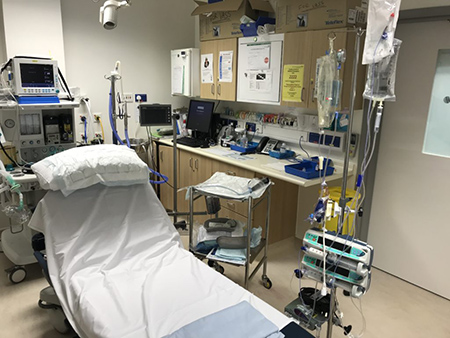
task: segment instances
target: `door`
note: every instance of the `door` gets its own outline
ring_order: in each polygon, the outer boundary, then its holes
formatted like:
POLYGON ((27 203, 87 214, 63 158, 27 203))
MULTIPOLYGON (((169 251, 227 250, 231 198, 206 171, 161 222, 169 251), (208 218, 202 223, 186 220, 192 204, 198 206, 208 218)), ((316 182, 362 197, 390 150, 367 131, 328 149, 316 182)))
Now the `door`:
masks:
POLYGON ((287 81, 284 77, 284 70, 286 66, 292 65, 303 65, 303 86, 300 90, 299 97, 300 95, 301 102, 295 101, 288 95, 284 95, 285 91, 283 85, 281 90, 282 94, 282 105, 292 107, 308 108, 308 100, 310 87, 309 86, 309 79, 311 66, 315 67, 315 61, 313 66, 311 62, 311 36, 309 32, 293 32, 291 33, 286 33, 284 43, 284 58, 282 73, 283 71, 283 84, 287 81))
POLYGON ((210 99, 216 99, 216 84, 215 84, 217 77, 216 68, 217 70, 216 63, 217 45, 216 41, 207 41, 201 42, 200 73, 200 79, 201 83, 200 88, 200 92, 201 98, 210 99), (210 77, 210 70, 212 73, 212 77, 210 77))
POLYGON ((217 53, 215 59, 215 74, 217 93, 216 97, 218 100, 235 101, 236 99, 236 90, 237 52, 237 41, 236 37, 231 39, 217 40, 217 53), (231 66, 230 63, 230 58, 231 60, 231 66))
MULTIPOLYGON (((187 151, 180 151, 180 187, 187 187, 198 184, 207 180, 211 175, 211 160, 202 156, 196 155, 187 151)), ((179 207, 179 211, 189 212, 189 201, 185 199, 186 191, 184 190, 178 195, 179 207)), ((194 211, 206 211, 206 206, 204 197, 201 197, 194 202, 194 211)), ((201 221, 210 217, 202 216, 195 216, 194 219, 201 221)))
POLYGON ((159 171, 163 174, 169 178, 168 184, 160 184, 160 200, 164 207, 168 210, 173 210, 173 188, 171 187, 173 180, 173 149, 174 148, 160 145, 159 150, 159 171))
POLYGON ((423 153, 431 155, 446 157, 450 157, 450 134, 448 129, 450 125, 450 49, 441 49, 438 53, 438 57, 432 92, 427 124, 423 148, 423 153))

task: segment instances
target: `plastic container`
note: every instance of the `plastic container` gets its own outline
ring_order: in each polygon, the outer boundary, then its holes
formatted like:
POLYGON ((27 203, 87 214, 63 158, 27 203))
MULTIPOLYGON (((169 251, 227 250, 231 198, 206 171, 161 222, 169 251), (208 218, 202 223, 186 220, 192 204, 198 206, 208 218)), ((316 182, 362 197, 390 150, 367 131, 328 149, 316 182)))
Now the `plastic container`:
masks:
POLYGON ((249 146, 245 148, 241 146, 236 144, 230 146, 231 150, 233 150, 241 152, 250 152, 255 151, 258 145, 258 143, 254 142, 249 142, 248 145, 249 146))
MULTIPOLYGON (((343 225, 342 229, 341 234, 345 235, 348 234, 352 226, 355 215, 354 213, 350 213, 343 225)), ((341 196, 341 187, 329 187, 329 193, 330 199, 338 204, 341 196)), ((357 208, 355 200, 357 191, 350 189, 346 189, 346 198, 351 198, 351 200, 347 202, 347 206, 352 208, 353 210, 357 208)), ((335 217, 326 221, 326 227, 328 231, 336 231, 337 233, 338 221, 339 217, 335 217)))
POLYGON ((248 148, 248 139, 245 133, 244 134, 239 141, 241 147, 246 148, 248 148))
POLYGON ((274 151, 270 150, 272 151, 269 151, 269 156, 274 157, 272 158, 283 159, 290 158, 295 156, 295 152, 290 150, 285 150, 285 152, 277 151, 276 150, 274 151))
MULTIPOLYGON (((285 172, 291 174, 307 179, 312 179, 320 177, 318 175, 323 176, 324 170, 319 171, 318 169, 319 163, 317 157, 316 160, 304 160, 298 164, 286 165, 285 168, 285 172)), ((326 176, 332 175, 334 171, 334 167, 330 166, 330 160, 324 159, 324 166, 327 160, 328 161, 328 165, 326 169, 326 176)))

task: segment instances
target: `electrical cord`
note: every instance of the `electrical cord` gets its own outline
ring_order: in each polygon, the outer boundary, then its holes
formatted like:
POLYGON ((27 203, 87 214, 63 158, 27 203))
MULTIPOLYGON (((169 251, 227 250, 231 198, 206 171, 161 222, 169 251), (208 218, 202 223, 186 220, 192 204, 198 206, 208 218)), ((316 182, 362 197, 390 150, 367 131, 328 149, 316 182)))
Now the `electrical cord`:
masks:
POLYGON ((88 144, 87 131, 87 121, 85 117, 84 120, 84 143, 87 144, 88 144))
POLYGON ((97 120, 99 121, 101 127, 102 137, 103 141, 105 141, 105 137, 103 124, 100 116, 97 116, 97 120))
POLYGON ((311 158, 308 152, 303 148, 302 143, 303 136, 301 136, 299 140, 299 145, 302 151, 306 154, 308 159, 310 159, 311 158))

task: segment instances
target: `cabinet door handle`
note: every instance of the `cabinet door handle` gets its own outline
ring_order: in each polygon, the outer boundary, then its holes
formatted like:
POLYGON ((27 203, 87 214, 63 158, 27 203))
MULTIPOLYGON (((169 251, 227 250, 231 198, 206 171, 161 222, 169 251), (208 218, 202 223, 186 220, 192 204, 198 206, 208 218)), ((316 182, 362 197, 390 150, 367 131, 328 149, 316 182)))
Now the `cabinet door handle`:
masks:
POLYGON ((219 95, 221 95, 221 84, 219 83, 217 87, 218 96, 219 95))
POLYGON ((160 161, 163 162, 163 153, 164 152, 160 151, 160 161))
POLYGON ((311 79, 311 102, 313 103, 315 102, 314 98, 315 90, 315 83, 313 79, 311 79))
POLYGON ((235 208, 235 204, 230 202, 227 202, 227 205, 229 208, 234 210, 235 208))
POLYGON ((211 94, 214 95, 215 93, 214 86, 216 85, 212 84, 211 85, 211 94))
POLYGON ((236 176, 236 173, 230 170, 227 170, 226 174, 232 176, 236 176))
POLYGON ((193 170, 193 164, 192 166, 193 162, 193 158, 190 158, 189 161, 189 165, 192 170, 193 170))
POLYGON ((304 102, 304 97, 305 89, 307 88, 303 87, 301 91, 301 101, 304 102))
POLYGON ((194 161, 195 165, 195 169, 198 169, 198 159, 195 159, 195 163, 194 161))

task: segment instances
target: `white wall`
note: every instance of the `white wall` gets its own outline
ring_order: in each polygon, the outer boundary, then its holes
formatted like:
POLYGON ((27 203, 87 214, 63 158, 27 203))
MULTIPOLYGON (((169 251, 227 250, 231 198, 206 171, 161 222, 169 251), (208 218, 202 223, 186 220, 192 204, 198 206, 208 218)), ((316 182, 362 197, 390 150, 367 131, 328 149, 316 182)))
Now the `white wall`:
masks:
POLYGON ((446 203, 450 189, 450 159, 424 155, 422 150, 438 50, 442 48, 450 48, 450 23, 445 20, 435 22, 398 25, 397 36, 403 41, 398 62, 396 90, 398 102, 386 104, 382 127, 369 231, 369 243, 375 247, 375 266, 445 297, 450 298, 449 280, 448 241, 450 237, 450 224, 446 203))
MULTIPOLYGON (((107 115, 109 87, 110 83, 103 78, 113 70, 116 61, 121 60, 124 92, 147 94, 149 103, 169 103, 175 108, 188 104, 186 98, 171 97, 170 74, 170 50, 195 46, 195 19, 189 15, 195 6, 194 1, 178 0, 155 1, 133 0, 131 7, 119 9, 118 27, 110 31, 105 30, 99 22, 99 9, 102 2, 63 0, 61 2, 67 69, 67 79, 70 86, 78 86, 91 100, 93 112, 101 112, 105 126, 106 142, 111 143, 111 135, 107 115)), ((128 104, 129 111, 132 115, 130 137, 146 137, 144 129, 139 128, 134 118, 134 104, 128 104)), ((122 126, 119 122, 118 128, 120 135, 124 137, 122 126)))
POLYGON ((58 61, 58 65, 62 72, 65 73, 65 63, 60 4, 60 0, 3 0, 3 10, 7 57, 11 58, 18 55, 27 56, 46 57, 50 57, 58 61))

